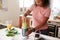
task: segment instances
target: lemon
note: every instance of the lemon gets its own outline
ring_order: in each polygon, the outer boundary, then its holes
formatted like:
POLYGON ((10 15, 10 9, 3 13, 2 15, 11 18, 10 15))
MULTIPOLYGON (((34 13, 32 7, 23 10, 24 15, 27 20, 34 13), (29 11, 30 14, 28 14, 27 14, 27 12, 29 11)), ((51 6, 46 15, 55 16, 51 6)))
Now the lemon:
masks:
POLYGON ((7 27, 9 29, 13 28, 12 27, 12 24, 8 24, 7 27))

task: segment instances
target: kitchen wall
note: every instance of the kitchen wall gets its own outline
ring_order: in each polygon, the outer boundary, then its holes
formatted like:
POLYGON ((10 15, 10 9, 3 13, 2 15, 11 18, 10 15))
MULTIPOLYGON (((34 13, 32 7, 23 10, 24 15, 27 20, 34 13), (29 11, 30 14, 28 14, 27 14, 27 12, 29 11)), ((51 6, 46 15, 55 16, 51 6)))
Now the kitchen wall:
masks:
POLYGON ((18 21, 19 23, 18 19, 19 21, 19 4, 18 0, 7 0, 7 4, 6 4, 8 8, 8 11, 1 11, 0 9, 0 20, 2 23, 6 23, 4 22, 6 21, 9 20, 7 21, 12 21, 13 26, 18 26, 18 21))
POLYGON ((54 17, 55 16, 59 14, 60 14, 60 7, 59 3, 60 5, 60 0, 51 0, 51 14, 50 19, 53 19, 54 17))
MULTIPOLYGON (((11 20, 13 25, 15 26, 19 26, 18 25, 19 20, 18 22, 19 18, 19 2, 18 1, 20 0, 7 0, 7 3, 6 4, 8 8, 8 11, 1 11, 0 9, 0 21, 4 23, 6 23, 4 22, 8 20, 9 22, 11 20)), ((57 7, 56 8, 60 9, 60 5, 57 4, 60 4, 60 0, 55 0, 51 1, 52 3, 52 8, 57 7), (53 6, 54 6, 54 7, 53 7, 53 6)), ((53 13, 51 17, 52 20, 53 17, 52 16, 54 16, 54 13, 53 13)))

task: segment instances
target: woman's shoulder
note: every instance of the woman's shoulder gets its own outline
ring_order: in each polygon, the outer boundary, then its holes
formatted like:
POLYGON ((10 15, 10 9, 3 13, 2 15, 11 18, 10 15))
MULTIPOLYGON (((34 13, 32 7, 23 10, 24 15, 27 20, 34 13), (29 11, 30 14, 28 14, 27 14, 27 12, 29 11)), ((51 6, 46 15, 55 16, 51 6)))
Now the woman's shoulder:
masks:
POLYGON ((33 4, 27 9, 31 11, 34 9, 35 9, 35 5, 33 4))
POLYGON ((34 4, 32 4, 31 7, 36 7, 36 5, 34 4))

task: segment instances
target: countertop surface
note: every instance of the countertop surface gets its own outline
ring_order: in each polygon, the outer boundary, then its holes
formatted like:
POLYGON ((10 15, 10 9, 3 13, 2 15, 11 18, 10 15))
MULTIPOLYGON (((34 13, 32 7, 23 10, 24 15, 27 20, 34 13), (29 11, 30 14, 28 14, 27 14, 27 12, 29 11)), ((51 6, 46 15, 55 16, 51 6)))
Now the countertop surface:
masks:
POLYGON ((60 23, 60 19, 51 19, 53 20, 49 19, 48 21, 60 23))
MULTIPOLYGON (((17 40, 22 40, 22 35, 21 37, 22 31, 22 30, 18 28, 16 28, 20 33, 20 34, 13 37, 7 37, 6 35, 6 31, 5 33, 6 29, 5 27, 5 29, 1 29, 0 32, 0 40, 14 40, 12 39, 17 40)), ((44 38, 46 40, 60 40, 59 38, 56 38, 44 35, 40 34, 40 37, 44 38)), ((26 40, 34 40, 35 36, 34 38, 35 32, 33 32, 28 36, 30 37, 26 40)))
POLYGON ((49 23, 50 21, 50 23, 55 25, 60 26, 60 19, 53 20, 55 19, 51 20, 52 19, 48 20, 49 23))

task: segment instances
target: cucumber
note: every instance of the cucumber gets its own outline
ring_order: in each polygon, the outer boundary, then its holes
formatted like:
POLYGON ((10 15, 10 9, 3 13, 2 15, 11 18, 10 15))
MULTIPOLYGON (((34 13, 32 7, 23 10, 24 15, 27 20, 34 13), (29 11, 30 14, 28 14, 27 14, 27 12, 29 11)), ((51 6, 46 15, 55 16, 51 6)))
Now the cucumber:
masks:
POLYGON ((14 36, 16 35, 12 33, 8 33, 8 34, 5 35, 7 36, 14 36))

